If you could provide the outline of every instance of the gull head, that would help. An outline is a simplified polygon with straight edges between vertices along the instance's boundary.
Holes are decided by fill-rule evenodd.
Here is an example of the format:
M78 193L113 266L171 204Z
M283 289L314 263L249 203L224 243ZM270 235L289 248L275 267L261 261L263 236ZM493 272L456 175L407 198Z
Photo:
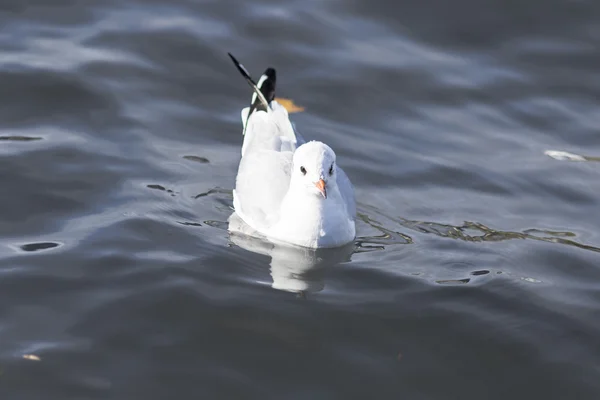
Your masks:
M336 179L336 156L334 152L330 147L323 143L318 141L312 141L299 146L296 150L293 157L292 174L292 184L302 188L309 193L316 195L323 199L327 199L327 191L337 186Z

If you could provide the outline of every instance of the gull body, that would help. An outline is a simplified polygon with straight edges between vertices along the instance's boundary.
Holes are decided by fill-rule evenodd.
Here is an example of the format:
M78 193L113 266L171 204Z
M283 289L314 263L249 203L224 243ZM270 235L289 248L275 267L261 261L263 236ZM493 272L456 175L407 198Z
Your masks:
M318 141L306 141L294 129L286 109L275 100L275 70L270 67L256 84L241 64L230 55L239 70L254 90L251 106L242 110L242 120L244 137L235 188L233 192L235 213L257 234L271 241L311 248L339 247L353 241L355 237L355 219L356 211L354 189L346 174L337 164L335 152L326 144Z

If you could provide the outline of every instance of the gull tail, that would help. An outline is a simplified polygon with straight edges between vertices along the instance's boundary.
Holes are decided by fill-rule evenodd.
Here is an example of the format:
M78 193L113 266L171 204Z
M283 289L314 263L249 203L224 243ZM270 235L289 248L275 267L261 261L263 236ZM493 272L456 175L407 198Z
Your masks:
M236 67L254 91L249 111L245 119L244 126L244 133L249 119L253 112L257 110L261 110L267 112L271 112L270 103L275 98L276 78L276 72L274 68L267 68L257 83L252 78L244 66L230 53L228 53Z

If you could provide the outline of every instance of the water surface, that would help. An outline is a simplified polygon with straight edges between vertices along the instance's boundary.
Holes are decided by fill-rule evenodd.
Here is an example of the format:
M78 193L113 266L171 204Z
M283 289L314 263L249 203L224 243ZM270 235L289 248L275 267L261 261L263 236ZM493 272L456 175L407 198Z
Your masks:
M600 394L600 232L598 228L599 119L600 6L594 1L368 1L96 1L36 0L4 2L0 9L0 272L0 392L3 399L151 399L180 398L307 399L377 398L382 399L597 399ZM226 56L232 51L256 77L269 65L278 69L278 94L306 108L292 118L305 137L329 142L355 186L360 209L356 245L334 252L287 251L226 232L241 142L240 109L248 104L251 92ZM560 150L591 157L585 162L558 161L544 154L545 150Z

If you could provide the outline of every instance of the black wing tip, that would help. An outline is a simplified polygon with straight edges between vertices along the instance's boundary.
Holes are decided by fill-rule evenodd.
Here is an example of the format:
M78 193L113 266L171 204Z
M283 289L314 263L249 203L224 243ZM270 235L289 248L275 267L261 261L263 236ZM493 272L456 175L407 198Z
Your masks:
M234 63L237 67L237 65L241 65L237 59L232 55L233 54L229 52L227 53L230 58Z
M275 69L270 67L265 72L266 79L263 80L258 84L262 87L258 87L245 67L229 52L227 53L238 70L253 89L258 98L256 100L258 104L252 104L248 117L252 114L253 109L260 104L260 108L268 112L269 104L274 98L276 74Z
M272 67L270 67L265 70L264 75L265 75L271 79L275 80L276 78L276 70Z
M229 52L227 53L230 58L236 66L241 65L237 59Z
M250 82L254 83L249 73L246 69L230 52L227 53L240 73L242 74L242 76Z
M252 79L249 73L243 65L229 52L227 52L228 55L234 64L243 75L246 78L252 80ZM265 71L263 75L265 75L270 79L274 81L276 80L276 72L275 68L271 67L268 67Z

